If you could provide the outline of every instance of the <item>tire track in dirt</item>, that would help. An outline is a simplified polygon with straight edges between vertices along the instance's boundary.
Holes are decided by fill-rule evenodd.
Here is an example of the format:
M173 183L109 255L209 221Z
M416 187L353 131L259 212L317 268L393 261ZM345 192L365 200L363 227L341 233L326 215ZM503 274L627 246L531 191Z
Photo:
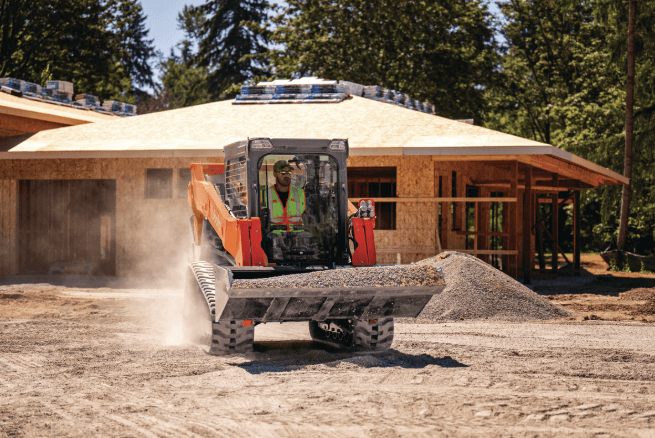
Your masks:
M8 368L18 373L28 372L30 369L40 367L42 366L43 358L33 355L25 355L14 353L4 353L0 358L0 367Z

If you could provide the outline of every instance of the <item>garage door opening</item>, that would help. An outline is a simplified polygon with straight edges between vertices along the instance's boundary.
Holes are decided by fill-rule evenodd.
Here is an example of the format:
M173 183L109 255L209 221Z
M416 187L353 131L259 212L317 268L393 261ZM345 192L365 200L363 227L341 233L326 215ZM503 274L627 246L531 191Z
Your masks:
M82 274L115 275L116 180L20 180L19 185L19 210L20 274Z

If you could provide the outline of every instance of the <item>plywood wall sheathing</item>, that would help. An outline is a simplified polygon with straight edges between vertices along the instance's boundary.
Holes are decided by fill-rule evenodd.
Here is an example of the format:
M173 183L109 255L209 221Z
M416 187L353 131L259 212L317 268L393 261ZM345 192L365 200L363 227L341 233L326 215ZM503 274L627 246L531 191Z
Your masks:
M0 181L0 275L14 275L18 273L17 236L17 181L5 179Z

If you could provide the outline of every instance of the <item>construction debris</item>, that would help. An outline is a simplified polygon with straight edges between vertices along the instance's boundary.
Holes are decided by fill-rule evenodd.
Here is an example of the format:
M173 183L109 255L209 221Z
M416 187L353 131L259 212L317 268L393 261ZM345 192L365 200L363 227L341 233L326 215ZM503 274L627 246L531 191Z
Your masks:
M293 288L353 288L376 287L404 287L427 286L444 286L444 280L436 266L428 265L408 265L404 266L380 266L338 269L260 279L240 280L234 280L231 288L278 288L282 289Z
M435 295L419 315L417 319L434 321L445 320L482 319L512 321L542 320L572 317L572 313L562 307L552 303L529 289L525 286L492 266L471 255L447 251L436 256L417 262L414 266L429 266L443 268L447 286L441 294Z

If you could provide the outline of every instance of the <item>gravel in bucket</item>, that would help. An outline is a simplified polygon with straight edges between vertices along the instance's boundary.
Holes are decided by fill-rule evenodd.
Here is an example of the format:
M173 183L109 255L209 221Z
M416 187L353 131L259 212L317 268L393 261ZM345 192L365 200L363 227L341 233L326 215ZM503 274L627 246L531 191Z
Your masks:
M374 287L401 287L440 286L444 285L444 281L435 266L428 264L416 265L376 266L328 270L301 274L296 274L260 279L242 279L234 280L231 286L233 288L351 288Z

